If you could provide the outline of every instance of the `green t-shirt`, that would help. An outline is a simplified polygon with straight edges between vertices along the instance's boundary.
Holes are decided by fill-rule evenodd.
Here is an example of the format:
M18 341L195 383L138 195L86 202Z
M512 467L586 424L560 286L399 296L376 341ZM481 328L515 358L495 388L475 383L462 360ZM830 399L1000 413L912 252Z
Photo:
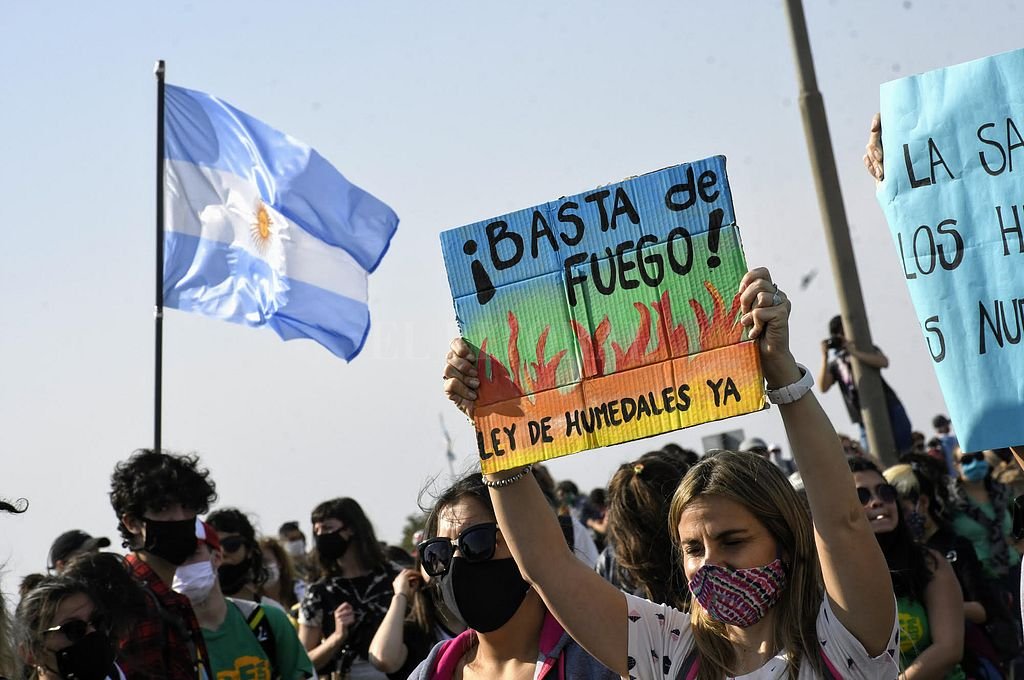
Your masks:
M214 631L203 628L202 632L209 654L214 680L270 680L278 676L285 680L300 680L313 676L313 668L308 656L298 639L296 632L285 613L272 606L264 606L263 610L273 632L276 649L277 674L271 667L267 656L239 607L229 599L227 603L227 614L224 621L218 629Z
M897 602L899 623L900 627L900 669L906 669L917 657L923 650L932 645L927 611L922 602L906 597L898 597ZM966 676L958 663L945 677L945 680L965 680Z

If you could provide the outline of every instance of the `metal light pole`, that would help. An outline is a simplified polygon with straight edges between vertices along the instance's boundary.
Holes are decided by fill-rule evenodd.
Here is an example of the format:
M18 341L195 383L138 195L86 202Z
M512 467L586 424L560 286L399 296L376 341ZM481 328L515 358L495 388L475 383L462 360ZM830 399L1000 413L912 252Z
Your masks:
M872 341L848 228L822 96L818 89L801 0L785 0L800 85L800 105L808 148L818 196L846 336L859 348L870 349L874 347ZM862 415L871 451L885 465L895 464L898 458L880 377L879 370L864 365L854 357L853 365Z

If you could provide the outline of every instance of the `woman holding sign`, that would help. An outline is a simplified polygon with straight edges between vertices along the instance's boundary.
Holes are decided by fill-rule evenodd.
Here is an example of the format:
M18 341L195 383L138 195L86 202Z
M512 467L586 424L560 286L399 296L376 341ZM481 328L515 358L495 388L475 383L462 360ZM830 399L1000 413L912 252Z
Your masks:
M806 369L797 364L789 350L788 321L791 305L763 268L746 273L741 283L742 322L758 345L770 396L780 409L804 483L814 525L796 493L776 466L751 453L723 452L704 459L685 475L672 500L667 528L679 550L681 568L694 600L689 614L621 592L579 563L566 548L557 522L543 511L546 502L527 468L486 476L500 529L522 573L570 635L597 659L624 677L651 678L676 677L712 679L744 675L747 680L832 678L895 679L897 675L898 630L895 601L886 563L861 507L837 435L809 389L812 381ZM475 395L467 382L474 357L466 343L456 339L448 356L446 391L456 404L471 414Z

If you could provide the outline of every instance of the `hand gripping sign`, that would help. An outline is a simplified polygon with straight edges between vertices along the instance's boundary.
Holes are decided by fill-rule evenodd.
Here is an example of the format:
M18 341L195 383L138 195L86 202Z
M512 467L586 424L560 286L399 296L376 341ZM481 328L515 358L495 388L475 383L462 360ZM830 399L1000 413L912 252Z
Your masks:
M888 222L917 314L962 449L969 452L1024 443L1024 180L1024 49L886 83L880 88L885 179L878 188L878 198Z
M673 167L444 232L440 237L460 332L477 353L480 384L475 415L478 449L483 471L491 472L589 449L623 442L759 410L766 405L757 349L740 322L739 284L747 269L725 170L725 158L720 156Z

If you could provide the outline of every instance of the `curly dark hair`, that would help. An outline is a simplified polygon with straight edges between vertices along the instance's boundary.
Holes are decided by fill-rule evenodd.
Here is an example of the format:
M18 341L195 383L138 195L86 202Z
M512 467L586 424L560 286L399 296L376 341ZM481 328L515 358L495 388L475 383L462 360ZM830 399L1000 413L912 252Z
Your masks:
M175 502L199 514L204 514L217 497L214 483L209 477L209 471L198 467L198 456L173 454L144 448L134 452L130 458L117 464L111 478L110 502L119 521L119 532L126 541L131 541L133 537L120 520L127 515L142 519L146 511L154 512Z
M901 503L895 502L899 522L893 531L875 534L884 555L892 578L894 590L897 597L909 597L923 602L925 588L931 580L938 565L932 555L926 547L915 541L904 519ZM851 472L873 472L886 481L880 470L871 460L859 457L849 456L847 460Z
M352 498L343 497L322 502L314 508L311 514L311 523L315 524L329 518L337 519L346 527L353 530L353 547L357 552L363 568L373 571L387 564L383 548L377 539L372 525L359 504ZM338 575L338 565L336 560L328 561L321 558L318 551L314 551L318 563L322 570L322 576L329 577Z
M237 508L230 507L218 509L207 516L206 521L220 534L225 532L242 535L246 542L245 546L248 552L249 576L248 582L252 583L258 590L266 582L268 575L263 563L262 551L256 539L255 530L248 516Z

